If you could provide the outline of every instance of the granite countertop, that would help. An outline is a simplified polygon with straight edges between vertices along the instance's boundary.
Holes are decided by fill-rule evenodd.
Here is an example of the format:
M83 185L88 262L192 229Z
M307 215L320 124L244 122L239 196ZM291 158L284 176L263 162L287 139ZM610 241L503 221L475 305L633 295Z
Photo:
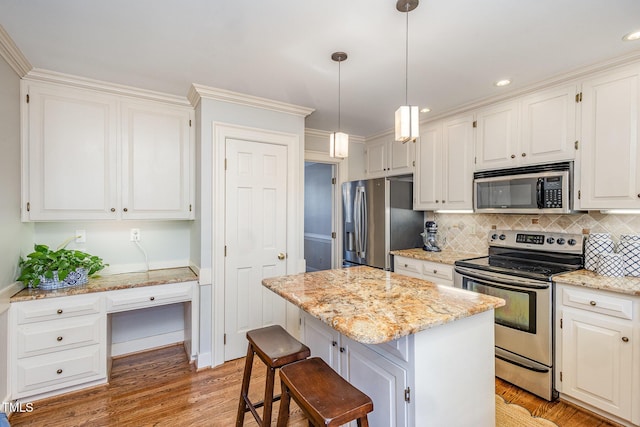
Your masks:
M264 279L261 284L348 337L365 344L376 344L386 342L505 305L505 300L446 286L436 285L431 282L369 267L352 267Z
M436 262L444 264L453 265L458 260L486 256L486 253L482 254L476 253L454 251L449 249L444 249L440 252L434 252L426 251L421 248L411 248L413 249L394 250L389 253L393 255L405 257L426 261Z
M145 272L116 274L89 278L88 284L54 290L44 290L36 288L25 288L11 297L10 302L26 301L39 299L74 295L123 289L157 285L184 282L197 280L197 275L188 267L153 270Z
M573 285L627 294L631 295L640 296L640 277L633 277L629 276L621 277L615 277L603 276L591 271L583 269L577 271L566 273L554 276L554 281L557 283Z

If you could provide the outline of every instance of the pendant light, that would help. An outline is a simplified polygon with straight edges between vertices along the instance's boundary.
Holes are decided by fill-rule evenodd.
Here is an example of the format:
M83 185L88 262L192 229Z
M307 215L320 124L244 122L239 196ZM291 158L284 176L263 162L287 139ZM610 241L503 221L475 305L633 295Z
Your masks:
M406 25L405 66L405 104L399 107L395 114L395 140L400 142L415 141L419 135L419 106L408 105L408 17L408 13L416 8L419 4L419 0L397 0L396 9L401 12L406 13Z
M343 52L334 52L331 56L331 60L338 62L338 132L333 132L330 136L330 149L329 151L330 157L343 158L348 157L348 152L349 138L348 134L341 132L340 121L340 66L341 62L347 59L347 54Z

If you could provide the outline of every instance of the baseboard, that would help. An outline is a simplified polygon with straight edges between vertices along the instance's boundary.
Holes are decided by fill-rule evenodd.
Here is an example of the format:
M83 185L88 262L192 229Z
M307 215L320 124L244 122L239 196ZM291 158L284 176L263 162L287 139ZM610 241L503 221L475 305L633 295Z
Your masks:
M172 332L118 343L112 343L111 348L111 356L115 357L147 350L160 347L184 342L184 330Z
M198 370L208 368L212 366L212 355L209 351L205 353L200 353L197 355L195 363L196 363L196 369Z

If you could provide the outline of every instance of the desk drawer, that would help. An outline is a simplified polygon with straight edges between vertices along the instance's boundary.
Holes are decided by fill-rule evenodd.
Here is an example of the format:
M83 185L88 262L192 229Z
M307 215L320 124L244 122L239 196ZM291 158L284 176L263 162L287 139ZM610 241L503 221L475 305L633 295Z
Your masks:
M180 302L190 301L192 297L193 282L173 283L172 284L149 286L144 287L107 292L106 301L108 314L109 313L151 307Z
M15 302L15 307L18 324L23 324L61 319L78 316L93 314L98 314L102 312L102 295L93 295L83 295L56 297L33 301Z
M31 395L95 380L106 378L106 358L100 345L90 346L48 354L26 358L18 360L15 373L16 377L16 395L11 397L19 398L25 395Z
M64 319L48 322L27 324L19 326L17 332L17 344L18 358L28 357L46 353L60 351L90 345L99 344L104 333L106 325L106 317L98 315L92 316L81 316L70 319Z

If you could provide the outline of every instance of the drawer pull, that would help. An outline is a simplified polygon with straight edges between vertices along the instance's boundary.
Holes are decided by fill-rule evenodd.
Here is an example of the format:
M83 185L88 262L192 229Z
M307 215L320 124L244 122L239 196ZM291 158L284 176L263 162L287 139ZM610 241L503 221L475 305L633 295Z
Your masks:
M58 309L57 312L57 314L62 314L63 312L63 310L62 309Z
M596 301L590 301L590 305L592 306L596 306L597 305Z
M61 369L59 369L55 372L57 372L57 374L62 374L63 370Z
M437 274L437 270L435 268L433 271L433 274Z
M332 341L332 345L333 347L337 346L337 342L336 341Z
M622 341L626 343L629 342L629 338L625 336L626 337L622 337Z
M406 268L408 268L408 264L405 263L404 266Z
M346 352L345 351L345 348L344 347L340 347L339 351L342 353Z
M154 295L153 297L152 295L150 298L150 301L154 301L155 299Z
M63 338L62 336L58 336L57 339L58 342L60 342L64 339Z

